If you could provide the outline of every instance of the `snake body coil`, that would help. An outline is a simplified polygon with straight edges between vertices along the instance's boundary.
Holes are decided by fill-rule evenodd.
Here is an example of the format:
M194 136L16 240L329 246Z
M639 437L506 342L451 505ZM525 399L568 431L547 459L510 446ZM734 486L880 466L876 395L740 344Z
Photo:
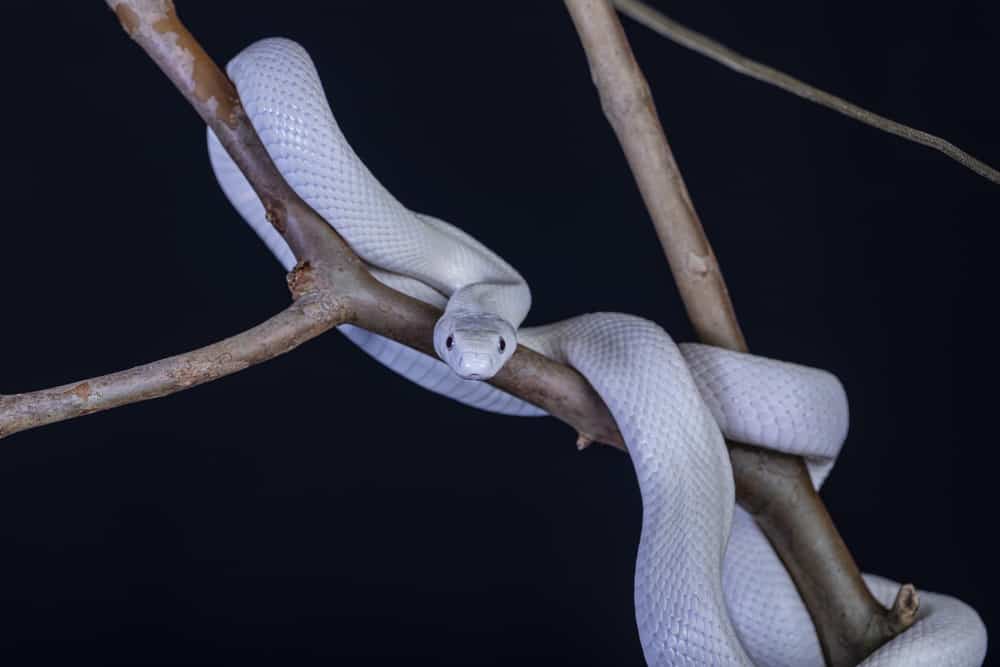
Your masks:
M818 640L807 612L787 572L750 516L734 505L733 477L722 434L737 440L806 457L815 484L821 484L839 452L848 428L847 399L837 378L824 371L701 345L676 345L659 326L633 316L609 313L590 314L542 327L518 329L530 305L530 292L522 276L489 249L451 225L407 210L372 175L353 151L335 122L311 59L299 45L284 39L266 39L249 46L227 66L248 115L283 176L295 190L343 236L381 282L445 310L435 334L435 348L447 364L359 328L345 324L340 330L379 362L429 390L484 410L533 417L546 413L483 382L459 377L489 377L519 343L578 369L601 395L618 423L632 459L643 498L643 521L635 574L636 621L644 653L650 665L761 665L799 667L823 664ZM987 633L975 611L954 598L922 591L920 615L914 626L870 656L863 664L870 667L977 665L984 659ZM291 251L266 218L259 200L212 133L208 132L211 161L224 192L287 270L295 264ZM867 583L883 604L890 605L898 584L867 574ZM468 345L457 357L452 350Z

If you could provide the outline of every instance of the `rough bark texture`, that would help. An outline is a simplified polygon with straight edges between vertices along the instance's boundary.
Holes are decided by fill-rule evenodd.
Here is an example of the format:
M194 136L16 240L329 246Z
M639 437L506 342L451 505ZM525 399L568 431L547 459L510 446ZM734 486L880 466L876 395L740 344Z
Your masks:
M608 0L565 0L585 50L601 105L622 147L657 232L694 329L702 342L743 352L748 350L717 261L692 203L660 123L650 91L614 11ZM753 514L791 574L816 627L827 663L838 667L856 664L913 622L916 598L910 585L899 598L907 603L887 611L870 594L852 557L813 486L803 460L731 441L729 446L738 503Z

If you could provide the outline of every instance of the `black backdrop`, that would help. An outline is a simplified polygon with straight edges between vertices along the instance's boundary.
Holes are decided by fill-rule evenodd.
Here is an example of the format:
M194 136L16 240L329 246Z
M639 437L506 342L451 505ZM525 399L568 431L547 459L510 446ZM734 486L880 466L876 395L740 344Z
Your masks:
M640 517L639 498L628 458L605 447L577 454L571 429L553 420L517 420L465 409L405 382L332 333L283 358L180 395L17 435L0 447L0 661L4 664L280 664L413 662L436 664L640 664L632 610L632 571ZM832 369L849 389L853 422L849 441L823 496L862 568L959 596L977 608L990 629L1000 628L991 552L995 515L994 248L1000 189L944 158L732 73L625 21L688 185L715 247L753 351ZM575 34L560 3L380 2L180 2L182 17L221 63L255 38L281 34L301 41L315 58L344 131L371 168L405 204L457 223L508 258L533 284L533 324L592 310L622 310L652 318L683 340L691 337L659 247L616 142L601 114ZM231 210L210 175L200 121L99 2L12 3L4 8L4 169L1 393L12 393L108 372L211 342L268 317L288 303L281 268ZM993 164L1000 163L995 64L1000 10L995 2L952 2L924 12L904 0L877 3L811 0L787 5L702 0L662 4L677 18L743 52L904 122L941 134Z

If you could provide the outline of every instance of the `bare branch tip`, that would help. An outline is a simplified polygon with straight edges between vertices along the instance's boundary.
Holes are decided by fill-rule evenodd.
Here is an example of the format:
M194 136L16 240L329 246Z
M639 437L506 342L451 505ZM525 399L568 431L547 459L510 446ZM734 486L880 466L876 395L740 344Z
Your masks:
M172 0L106 0L106 4L114 11L125 31L134 39L141 30L143 23L152 24L176 12Z
M894 629L899 633L909 627L915 622L920 607L919 595L914 585L908 583L900 587L890 611L890 621Z
M755 79L890 134L936 150L970 170L991 181L1000 184L1000 171L969 154L942 138L895 121L854 104L743 55L704 35L684 26L640 0L610 0L618 10L662 36L685 48L692 50L738 73Z

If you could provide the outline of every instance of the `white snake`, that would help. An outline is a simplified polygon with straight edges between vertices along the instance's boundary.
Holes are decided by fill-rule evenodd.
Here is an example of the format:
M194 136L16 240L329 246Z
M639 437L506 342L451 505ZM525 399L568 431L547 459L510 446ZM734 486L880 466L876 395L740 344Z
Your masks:
M253 124L283 176L297 192L341 234L383 283L446 310L435 329L435 349L447 364L362 329L345 324L339 330L384 365L428 389L475 407L511 415L538 416L546 413L485 383L521 344L578 369L599 392L620 427L634 465L643 499L643 521L635 574L636 620L644 654L649 665L758 665L799 667L824 664L816 633L792 581L753 519L734 505L734 486L722 433L731 439L805 456L817 486L831 469L848 430L847 400L838 379L824 371L700 345L676 345L659 326L630 315L593 313L543 327L518 329L530 306L530 290L517 272L483 245L449 224L408 210L380 185L349 146L335 121L311 59L299 45L280 38L254 43L230 62L227 69ZM983 663L987 632L975 611L952 597L922 591L917 623L862 662L867 666L971 666ZM210 131L209 146L212 165L226 195L287 270L296 261L286 243L268 221L252 189ZM866 574L872 593L888 607L898 588L897 583Z

